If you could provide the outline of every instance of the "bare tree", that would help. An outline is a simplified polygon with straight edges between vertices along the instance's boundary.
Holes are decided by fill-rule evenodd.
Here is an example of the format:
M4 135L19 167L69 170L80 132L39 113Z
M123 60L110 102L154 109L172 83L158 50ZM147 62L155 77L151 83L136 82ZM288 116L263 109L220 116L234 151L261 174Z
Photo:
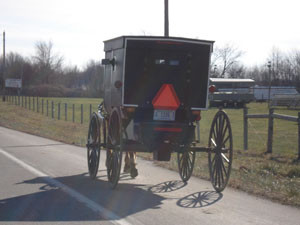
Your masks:
M227 72L229 77L234 78L244 78L245 76L246 69L245 66L239 63L234 63L236 64L231 64L233 65L229 67Z
M43 77L43 81L48 84L49 82L49 77L52 75L61 71L61 69L63 61L63 57L58 54L53 52L53 44L50 40L47 44L47 42L40 41L35 43L35 55L33 56L33 60L37 67L40 76Z
M219 75L221 77L225 77L225 76L228 72L228 71L234 64L238 62L240 58L243 54L244 53L232 44L228 43L222 47L218 48L219 47L216 48L213 54L212 62L217 66L220 72Z
M7 77L14 78L21 78L23 71L23 66L25 62L25 60L20 54L11 52L7 54L6 59L6 73Z
M283 52L281 52L278 48L274 47L273 47L270 54L268 62L269 60L271 63L271 79L274 83L277 79L278 80L282 79L283 73L283 66L285 59L284 61L285 56Z

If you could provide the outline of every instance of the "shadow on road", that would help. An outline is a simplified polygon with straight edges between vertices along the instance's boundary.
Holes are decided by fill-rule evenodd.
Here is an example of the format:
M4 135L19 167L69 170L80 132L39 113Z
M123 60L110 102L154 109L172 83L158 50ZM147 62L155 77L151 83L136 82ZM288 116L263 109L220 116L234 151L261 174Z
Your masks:
M217 202L222 199L223 195L222 193L218 193L214 191L204 191L200 192L197 192L189 195L183 198L178 200L177 203L178 206L186 208L201 208L209 206Z
M91 210L84 204L79 202L59 188L48 183L44 177L38 177L34 179L24 181L20 184L38 184L42 185L39 192L29 194L0 200L0 221L83 221L106 220L97 213ZM87 174L79 174L79 175L60 177L54 179L64 184L105 208L117 214L120 218L124 218L128 216L147 209L159 208L165 198L150 191L142 185L119 183L115 190L111 190L107 181L97 180L91 180Z
M148 189L150 191L153 193L163 193L175 191L180 189L186 186L188 184L181 181L176 180L174 181L169 181L158 184L153 186Z

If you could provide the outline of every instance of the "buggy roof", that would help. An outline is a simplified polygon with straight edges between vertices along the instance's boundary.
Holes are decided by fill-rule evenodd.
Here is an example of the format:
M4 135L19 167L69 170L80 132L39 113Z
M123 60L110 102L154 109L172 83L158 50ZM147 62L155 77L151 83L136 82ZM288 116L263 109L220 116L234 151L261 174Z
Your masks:
M121 36L108 40L104 41L104 52L118 49L126 47L125 46L125 42L127 39L136 40L147 40L160 41L179 42L184 42L198 44L206 44L211 45L215 42L213 41L206 40L194 39L178 37L174 37L154 36Z

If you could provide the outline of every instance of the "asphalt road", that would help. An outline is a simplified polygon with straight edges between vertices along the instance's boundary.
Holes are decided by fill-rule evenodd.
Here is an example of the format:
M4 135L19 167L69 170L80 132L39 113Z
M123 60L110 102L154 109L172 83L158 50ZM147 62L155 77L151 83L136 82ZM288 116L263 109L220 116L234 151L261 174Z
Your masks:
M268 201L228 188L221 194L216 193L209 182L192 177L187 185L180 181L179 175L175 172L155 166L152 162L138 159L139 176L135 179L131 179L127 174L121 174L121 179L116 189L112 191L107 183L106 172L104 165L105 155L102 151L98 176L96 180L91 180L87 173L86 149L65 144L0 127L0 224L29 224L94 224L188 224L221 224L267 224L274 225L279 224L292 225L300 224L300 210Z

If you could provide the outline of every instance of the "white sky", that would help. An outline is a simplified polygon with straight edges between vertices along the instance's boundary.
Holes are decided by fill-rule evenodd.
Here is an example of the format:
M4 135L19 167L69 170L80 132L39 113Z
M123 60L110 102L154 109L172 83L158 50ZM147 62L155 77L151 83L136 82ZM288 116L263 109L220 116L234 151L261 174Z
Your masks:
M0 30L2 39L2 31L6 31L6 52L17 52L25 56L32 56L34 52L34 44L38 41L52 41L54 45L54 50L64 56L66 65L73 65L84 66L90 59L99 60L104 57L102 41L123 35L155 35L164 36L164 0L45 0L0 0ZM300 31L299 27L300 17L300 0L294 0L188 0L169 0L169 18L170 36L204 39L216 41L216 47L228 42L232 43L245 53L241 61L247 65L264 64L273 46L287 52L300 47ZM2 41L1 42L1 55L2 53Z

